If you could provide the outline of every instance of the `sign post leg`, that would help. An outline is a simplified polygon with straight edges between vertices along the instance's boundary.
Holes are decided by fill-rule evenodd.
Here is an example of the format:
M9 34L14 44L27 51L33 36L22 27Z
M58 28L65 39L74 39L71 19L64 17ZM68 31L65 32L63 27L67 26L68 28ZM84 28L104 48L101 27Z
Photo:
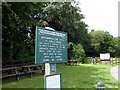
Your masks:
M56 72L56 64L45 63L45 75L55 74Z
M50 75L50 64L49 63L45 63L45 75Z
M56 74L56 64L50 64L50 74Z

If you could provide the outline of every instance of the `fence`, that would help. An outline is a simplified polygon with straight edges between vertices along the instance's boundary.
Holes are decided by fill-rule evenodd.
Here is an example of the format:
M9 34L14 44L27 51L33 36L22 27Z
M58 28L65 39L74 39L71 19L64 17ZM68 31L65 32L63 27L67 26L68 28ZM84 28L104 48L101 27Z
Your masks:
M112 60L112 64L120 64L120 57L113 57ZM87 61L88 63L92 63L92 57L87 57ZM96 63L99 63L100 57L95 57L96 59Z

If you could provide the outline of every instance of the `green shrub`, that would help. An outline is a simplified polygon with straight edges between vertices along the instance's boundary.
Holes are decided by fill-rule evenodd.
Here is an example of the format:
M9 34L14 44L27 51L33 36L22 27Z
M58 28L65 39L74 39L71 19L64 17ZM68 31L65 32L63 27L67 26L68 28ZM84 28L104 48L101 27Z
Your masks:
M85 52L83 46L80 44L78 44L74 46L74 58L80 62L83 63L85 63L87 59L86 58Z
M34 55L30 55L29 51L24 48L25 49L21 49L21 50L17 55L17 60L19 60L23 63L27 63L25 64L29 63L34 62L34 58L35 56Z

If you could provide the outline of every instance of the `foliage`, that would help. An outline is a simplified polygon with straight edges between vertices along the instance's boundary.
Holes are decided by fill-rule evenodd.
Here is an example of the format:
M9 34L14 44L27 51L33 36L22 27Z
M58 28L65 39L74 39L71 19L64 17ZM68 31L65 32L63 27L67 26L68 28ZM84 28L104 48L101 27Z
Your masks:
M71 43L77 44L79 43L83 45L85 50L86 50L86 53L88 49L87 49L89 45L89 35L87 29L88 25L86 24L84 24L86 23L82 21L84 18L83 14L81 12L80 8L73 6L71 2L66 3L62 2L58 3L55 2L51 4L52 5L47 6L45 10L45 14L49 15L44 19L48 22L48 26L54 28L55 30L67 32L68 34L68 42L73 42Z
M85 57L86 57L84 49L82 45L80 44L78 44L74 46L74 55L75 59L82 63L84 63L86 59Z
M69 42L68 45L68 59L70 60L74 59L82 63L85 63L86 58L85 51L82 45L80 44L75 44L71 42Z
M82 45L80 44L75 44L71 42L69 42L68 45L68 59L70 60L74 59L82 63L85 63L86 57L85 51Z
M28 34L32 32L28 29L28 26L32 25L32 19L31 19L29 14L31 11L32 3L24 3L24 6L23 3L6 3L6 2L2 4L3 13L2 14L3 18L2 16L3 22L2 21L3 25L2 27L3 35L3 60L4 58L9 60L10 58L10 60L15 59L21 60L23 56L23 54L25 59L26 55L28 57L27 55L29 55L33 52L32 50L32 46L34 46L30 44L33 44L32 40L29 36ZM21 56L22 56L22 57L18 57Z
M89 33L91 38L91 44L93 48L94 48L92 54L93 52L93 54L98 56L100 52L101 53L111 53L113 55L115 51L115 47L116 43L115 40L112 35L109 34L109 32L106 32L99 30L95 31L93 31Z
M105 52L109 52L113 54L114 55L119 55L119 46L117 43L117 39L115 39L107 32L100 31L96 31L90 32L88 35L88 25L83 21L84 17L84 16L81 11L80 7L78 7L76 2L72 1L74 2L3 2L2 5L2 47L3 61L6 60L18 59L19 60L27 60L34 61L35 47L35 26L45 27L46 26L54 28L55 30L67 32L68 34L68 42L70 45L67 46L69 46L68 51L69 55L68 59L74 58L74 54L73 49L71 46L72 45L74 48L74 44L78 44L81 44L84 49L85 54L88 55L94 54L99 55L99 53ZM74 43L71 45L69 42Z
M73 5L72 6L73 2L3 2L2 5L2 32L3 38L2 36L3 42L2 44L3 48L2 50L3 54L3 62L4 60L5 59L9 60L16 59L20 60L23 59L32 59L28 57L34 56L35 40L35 26L39 26L43 27L48 26L54 28L55 30L67 32L68 34L68 42L79 43L81 43L84 47L87 53L87 46L85 46L90 44L86 43L89 41L89 36L87 32L87 25L81 20L84 19L83 13L82 15L81 13L80 8L77 7ZM34 62L34 58L32 58L33 60Z

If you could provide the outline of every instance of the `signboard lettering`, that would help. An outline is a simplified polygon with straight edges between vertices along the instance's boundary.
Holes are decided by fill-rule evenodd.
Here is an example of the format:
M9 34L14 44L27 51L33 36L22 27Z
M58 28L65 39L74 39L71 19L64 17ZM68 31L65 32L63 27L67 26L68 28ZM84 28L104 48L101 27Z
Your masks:
M36 27L36 36L35 51L35 62L36 64L43 63L54 63L63 62L67 62L67 33L63 32L53 31L43 28L39 27Z

